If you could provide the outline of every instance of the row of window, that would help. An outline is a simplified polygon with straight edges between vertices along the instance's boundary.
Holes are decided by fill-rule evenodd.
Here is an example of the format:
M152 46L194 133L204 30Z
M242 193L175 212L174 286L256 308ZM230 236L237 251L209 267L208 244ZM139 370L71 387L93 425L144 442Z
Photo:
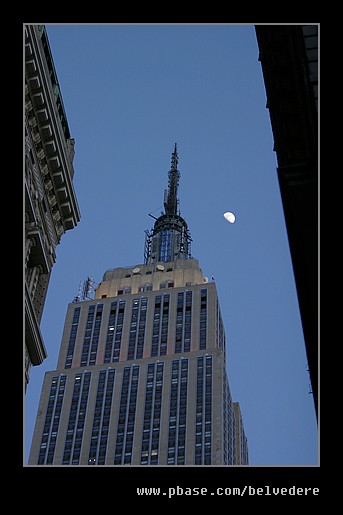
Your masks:
M169 310L170 294L164 294L163 296L159 295L155 297L154 313L153 324L153 330L151 348L151 356L161 356L166 355L167 351L168 332L169 314Z
M146 283L138 287L138 293L143 292L148 292L153 290L153 286L152 283ZM159 286L159 289L171 288L174 287L174 281L172 280L166 280L162 282L161 282ZM125 286L125 287L118 289L117 294L119 296L128 294L132 293L132 287L130 286ZM108 296L103 294L102 298L106 298Z
M57 436L61 414L62 403L63 401L67 376L62 375L53 377L51 384L47 409L43 429L41 444L37 461L38 465L43 464L52 464L55 450Z
M170 295L166 293L154 297L154 308L152 338L150 344L150 356L162 356L167 354L170 313ZM133 298L132 304L127 355L123 359L130 360L142 358L145 344L145 336L148 302L148 297ZM122 337L126 305L126 300L115 300L111 305L107 328L104 356L103 363L119 362L122 343ZM184 292L179 292L177 298L174 350L175 353L189 352L191 348L192 334L192 290ZM96 363L103 312L103 303L89 306L79 366L88 366ZM203 350L207 348L207 289L201 289L199 331L198 335L199 349ZM65 368L71 368L74 354L77 334L79 326L81 306L74 309L65 363ZM224 342L224 332L222 323L218 316L218 329L217 334L218 346L222 346Z
M131 367L125 367L124 372L122 386L119 412L117 433L115 450L114 465L123 464L130 464L132 459L133 441L135 421L137 395L139 372L139 366L134 365Z
M105 459L107 447L108 435L111 412L111 407L114 387L115 373L115 369L109 369L108 371L102 370L99 375L96 402L94 414L93 423L89 453L88 464L91 465L99 464L100 465L105 464Z
M172 360L168 421L168 435L167 464L185 464L186 449L188 382L189 359L183 358ZM140 456L141 465L159 463L159 453L164 366L164 362L148 363L146 375L142 434ZM130 464L132 460L140 366L132 365L123 369L113 464L117 465ZM197 363L196 417L195 424L195 464L211 464L212 370L212 356L207 355L198 358ZM105 464L108 447L108 437L112 412L112 405L116 376L115 369L108 368L99 373L88 455L88 465ZM79 464L84 435L90 389L91 371L76 374L69 408L67 430L65 438L62 464ZM66 385L66 375L60 375L52 378L40 449L37 464L53 464L53 461ZM63 418L68 413L64 411Z
M151 275L153 271L152 270L148 270L144 273L147 275ZM131 273L127 273L126 275L125 273L125 278L129 278L133 275ZM168 272L173 271L173 268L171 267L169 267L164 271ZM138 274L141 275L141 274L142 273ZM134 275L136 275L135 273Z
M152 363L148 365L147 370L146 388L144 414L143 428L140 463L143 465L150 464L158 464L159 445L162 399L163 374L164 362L160 362L158 363Z
M103 304L89 306L88 316L86 326L81 357L80 366L94 365L96 361L96 358L99 340L100 329L102 317L103 308Z
M197 357L197 380L196 403L196 429L195 452L195 464L199 465L203 464L207 465L211 464L211 447L212 425L212 357L211 355Z
M66 359L65 364L65 368L71 368L74 352L77 332L78 328L79 321L81 309L81 307L78 307L74 309L74 311L72 323L72 327L70 333Z
M168 465L176 464L180 465L185 464L186 425L187 403L188 373L188 359L182 358L179 360L173 360L172 365L171 395L170 400L169 423L167 461Z
M65 444L62 464L79 464L84 426L86 417L88 397L90 385L91 373L87 372L84 374L76 374L74 382L74 387L69 416L66 439Z

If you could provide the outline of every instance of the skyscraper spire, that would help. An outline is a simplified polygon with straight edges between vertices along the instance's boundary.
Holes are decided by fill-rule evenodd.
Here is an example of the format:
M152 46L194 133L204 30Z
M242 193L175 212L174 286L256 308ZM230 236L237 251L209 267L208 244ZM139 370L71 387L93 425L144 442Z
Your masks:
M146 231L145 252L144 256L145 264L148 264L162 261L166 262L178 259L188 259L191 257L190 248L191 239L186 221L178 213L178 200L177 196L180 174L178 170L178 160L177 147L176 142L171 157L171 167L168 173L168 188L164 193L164 203L165 213L158 217L151 232Z
M180 174L177 168L178 162L177 145L175 142L174 150L172 154L171 161L171 168L168 174L168 180L169 178L168 186L168 190L165 191L165 195L164 206L166 215L177 215L177 208L178 204L177 193L179 182Z

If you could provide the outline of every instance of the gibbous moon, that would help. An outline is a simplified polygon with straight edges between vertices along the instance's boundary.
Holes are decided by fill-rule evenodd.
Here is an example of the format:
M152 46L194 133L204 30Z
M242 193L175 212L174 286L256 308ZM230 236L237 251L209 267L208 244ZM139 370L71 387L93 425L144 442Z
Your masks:
M225 219L231 223L234 223L236 218L234 214L231 212L225 212L223 215Z

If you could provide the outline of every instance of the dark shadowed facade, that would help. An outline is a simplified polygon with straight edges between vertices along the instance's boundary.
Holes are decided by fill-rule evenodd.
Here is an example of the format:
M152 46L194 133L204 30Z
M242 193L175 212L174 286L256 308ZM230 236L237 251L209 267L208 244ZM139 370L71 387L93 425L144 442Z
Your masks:
M75 227L80 219L80 215L73 185L73 177L74 139L71 138L57 77L44 25L24 25L25 62L25 136L24 140L25 164L25 290L25 390L28 384L31 366L40 365L47 355L45 345L39 328L52 269L56 259L55 250L65 232Z
M319 331L318 308L318 249L319 245L318 228L319 209L318 170L318 25L256 25L256 32L267 97L267 107L269 111L274 140L274 147L277 157L278 166L277 170L293 266L306 349L311 385L316 413L318 413L318 365Z

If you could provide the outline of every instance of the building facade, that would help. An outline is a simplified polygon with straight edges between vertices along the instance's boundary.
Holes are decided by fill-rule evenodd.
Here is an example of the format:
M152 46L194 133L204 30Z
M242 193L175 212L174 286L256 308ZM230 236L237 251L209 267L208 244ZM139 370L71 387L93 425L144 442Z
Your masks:
M40 329L40 324L50 277L56 257L55 250L65 232L75 227L81 218L73 185L73 174L74 142L70 134L61 94L45 28L43 25L24 25L25 60L25 133L24 137L25 163L25 180L24 184L25 196L25 293L25 390L28 385L31 365L40 365L47 355Z
M277 171L293 267L302 324L315 411L318 417L319 360L318 279L319 264L318 253L319 241L318 218L319 211L318 148L318 98L319 25L300 25L256 25L256 34L267 99L267 107L269 111L278 166Z
M165 213L156 219L153 229L146 233L144 264L107 270L96 290L94 299L84 300L77 298L68 307L56 371L46 372L43 385L28 465L248 465L248 447L238 403L232 401L226 370L225 333L215 284L204 277L198 262L190 253L190 235L186 222L178 212L177 190L179 178L177 149L175 145L164 203Z

